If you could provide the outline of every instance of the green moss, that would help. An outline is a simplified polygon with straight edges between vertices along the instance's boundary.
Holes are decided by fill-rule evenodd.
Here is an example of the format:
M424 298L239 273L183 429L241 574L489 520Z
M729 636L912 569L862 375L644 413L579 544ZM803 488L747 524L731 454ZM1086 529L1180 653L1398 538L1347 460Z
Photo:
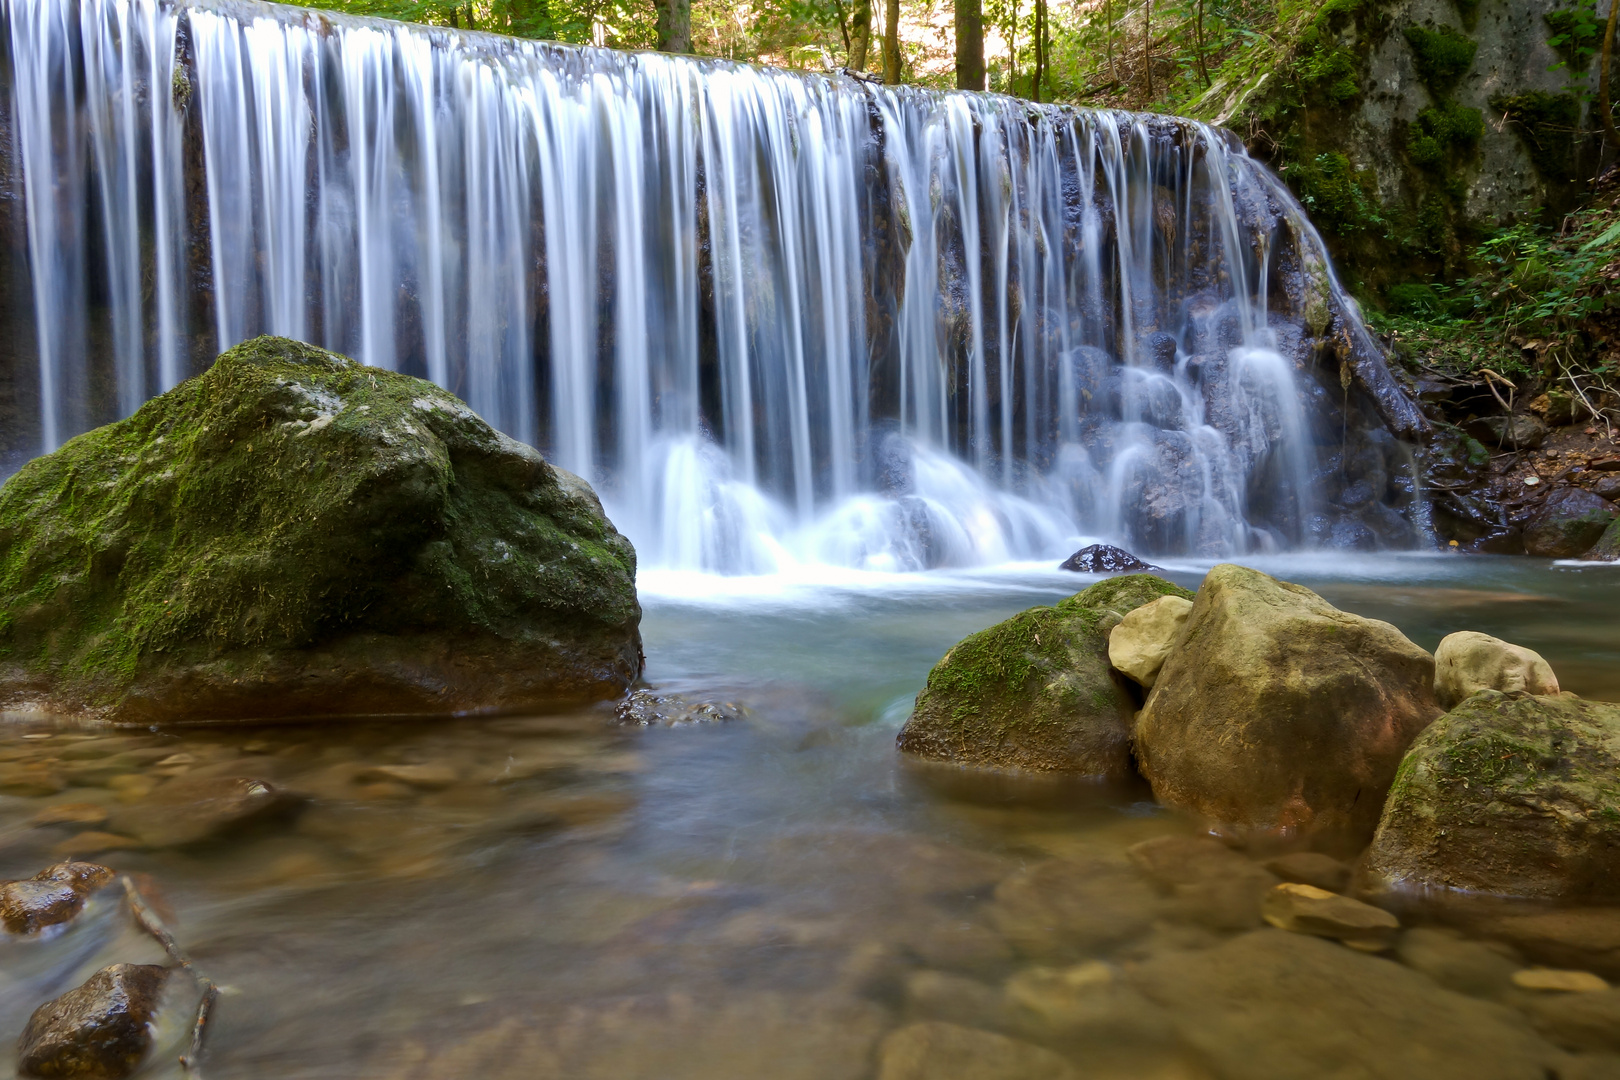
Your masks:
M1551 35L1547 42L1561 58L1562 65L1575 74L1586 73L1599 49L1603 24L1599 19L1591 2L1577 2L1571 7L1545 13L1544 20Z
M1474 29L1477 23L1478 16L1479 0L1454 0L1454 4L1465 27L1470 30Z
M1458 157L1476 147L1484 132L1484 119L1480 110L1461 106L1449 101L1442 101L1439 105L1424 109L1408 131L1408 151L1414 163L1430 171L1447 172L1455 168Z
M1413 318L1432 318L1445 314L1445 304L1433 287L1426 283L1404 283L1393 286L1386 291L1386 302L1388 310L1393 314Z
M1446 98L1472 65L1478 45L1463 34L1449 27L1435 29L1419 26L1410 26L1403 32L1413 51L1415 70L1437 100Z
M428 382L377 369L286 339L259 338L224 353L209 371L150 401L128 419L86 433L25 466L0 491L0 664L13 665L94 706L115 703L140 673L186 664L225 662L244 651L304 649L353 633L441 632L543 640L568 624L623 628L637 621L633 549L582 499L566 491L538 456L494 432L460 402Z
M1567 92L1556 94L1543 91L1532 91L1516 95L1498 95L1489 100L1493 113L1511 126L1525 146L1534 165L1544 179L1554 182L1568 182L1576 178L1576 141L1580 136L1581 104L1574 94Z
M1112 610L1122 614L1164 596L1173 595L1192 600L1194 593L1169 581L1150 574L1133 574L1107 578L1081 592L1059 602L1057 608L1063 612L1082 613Z
M1315 224L1332 235L1347 236L1383 225L1384 220L1375 198L1369 194L1371 181L1362 177L1344 153L1333 151L1317 155L1308 162L1295 165L1287 175Z

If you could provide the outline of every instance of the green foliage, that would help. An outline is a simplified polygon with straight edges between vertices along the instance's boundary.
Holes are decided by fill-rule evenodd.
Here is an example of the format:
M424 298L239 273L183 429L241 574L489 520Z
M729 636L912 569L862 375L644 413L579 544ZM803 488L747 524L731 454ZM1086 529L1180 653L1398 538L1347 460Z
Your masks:
M1516 95L1498 95L1489 100L1492 111L1511 126L1524 144L1534 165L1544 178L1552 182L1568 182L1576 177L1576 143L1580 135L1581 104L1575 95L1569 92L1555 94L1544 91L1532 91Z
M1294 76L1310 93L1333 104L1341 104L1355 98L1360 92L1358 77L1360 64L1356 55L1349 49L1329 43L1326 39L1318 38L1310 48L1301 52L1293 67Z
M1413 51L1416 71L1438 101L1450 93L1472 65L1478 45L1465 35L1449 27L1442 27L1437 30L1412 25L1403 32Z
M1604 23L1596 13L1596 0L1576 0L1572 7L1549 12L1543 17L1552 35L1547 42L1561 58L1559 63L1549 70L1565 69L1573 75L1584 74L1599 50Z
M1359 176L1345 154L1334 151L1317 155L1307 163L1295 165L1288 175L1303 204L1317 227L1333 235L1345 236L1387 224L1375 199L1368 194L1371 182Z
M1408 132L1408 151L1414 164L1432 171L1442 171L1452 164L1459 153L1471 151L1484 133L1484 120L1481 110L1459 106L1449 101L1442 101L1439 105L1424 109Z
M1446 304L1430 284L1413 282L1392 286L1386 293L1387 308L1391 314L1420 319L1432 319L1446 314Z

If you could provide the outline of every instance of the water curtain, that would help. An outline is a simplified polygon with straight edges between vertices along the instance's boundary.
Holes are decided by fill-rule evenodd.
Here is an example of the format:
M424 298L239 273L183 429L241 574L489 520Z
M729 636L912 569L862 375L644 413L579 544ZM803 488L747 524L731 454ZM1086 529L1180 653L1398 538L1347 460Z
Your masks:
M175 385L220 349L263 332L299 338L449 387L492 423L593 482L646 564L747 574L808 562L891 570L1053 557L1084 536L1117 538L1147 551L1218 554L1304 543L1320 500L1308 380L1328 324L1350 323L1318 238L1284 188L1225 133L1188 120L1045 106L989 95L938 93L684 57L568 47L253 3L150 0L3 0L14 136L34 302L36 453Z

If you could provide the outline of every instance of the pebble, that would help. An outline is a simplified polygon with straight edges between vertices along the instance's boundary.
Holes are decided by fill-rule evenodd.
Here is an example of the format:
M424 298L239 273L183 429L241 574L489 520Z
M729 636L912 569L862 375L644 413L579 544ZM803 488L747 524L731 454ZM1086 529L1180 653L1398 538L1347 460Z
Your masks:
M1400 925L1396 917L1374 906L1309 885L1298 883L1282 883L1268 892L1261 906L1265 922L1288 931L1338 939L1348 945L1378 950L1391 944Z
M30 1018L19 1043L19 1074L26 1076L121 1080L135 1072L150 1049L153 1037L152 1024L169 971L157 965L114 964L99 971L80 986L40 1006Z
M1605 991L1610 988L1609 983L1600 976L1588 971L1544 968L1527 968L1514 973L1512 980L1514 984L1522 989L1538 991L1573 993L1588 993Z

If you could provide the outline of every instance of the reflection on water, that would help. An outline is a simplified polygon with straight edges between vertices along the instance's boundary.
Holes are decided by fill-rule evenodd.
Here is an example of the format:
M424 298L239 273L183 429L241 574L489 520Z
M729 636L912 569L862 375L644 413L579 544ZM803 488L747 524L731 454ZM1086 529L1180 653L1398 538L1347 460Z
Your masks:
M132 873L196 959L226 989L208 1039L208 1077L553 1078L900 1078L1595 1076L1613 1062L1509 978L1528 957L1620 973L1620 918L1606 910L1565 913L1518 908L1471 918L1466 935L1443 927L1413 932L1386 958L1259 926L1257 893L1277 879L1254 861L1225 852L1157 863L1132 847L1159 837L1192 837L1190 825L1154 807L1146 790L966 775L897 761L892 740L927 669L953 641L1016 610L1072 592L1087 580L1030 567L967 575L723 583L671 576L643 581L650 680L664 691L735 705L722 723L623 725L608 706L565 716L446 722L109 732L13 725L0 734L0 876L26 876L68 853ZM1505 560L1384 557L1363 565L1287 559L1261 567L1316 587L1341 607L1394 622L1427 648L1456 628L1493 632L1544 652L1569 690L1620 700L1620 573ZM45 941L0 941L0 1042L13 1038L35 1006L111 961L160 962L158 947L132 926L111 889L65 932ZM255 777L295 797L287 812L233 824L225 814L178 839L144 828L140 809L180 783L201 785L234 777ZM193 1003L176 990L148 1076L172 1076ZM1202 566L1175 566L1172 577L1196 585Z

